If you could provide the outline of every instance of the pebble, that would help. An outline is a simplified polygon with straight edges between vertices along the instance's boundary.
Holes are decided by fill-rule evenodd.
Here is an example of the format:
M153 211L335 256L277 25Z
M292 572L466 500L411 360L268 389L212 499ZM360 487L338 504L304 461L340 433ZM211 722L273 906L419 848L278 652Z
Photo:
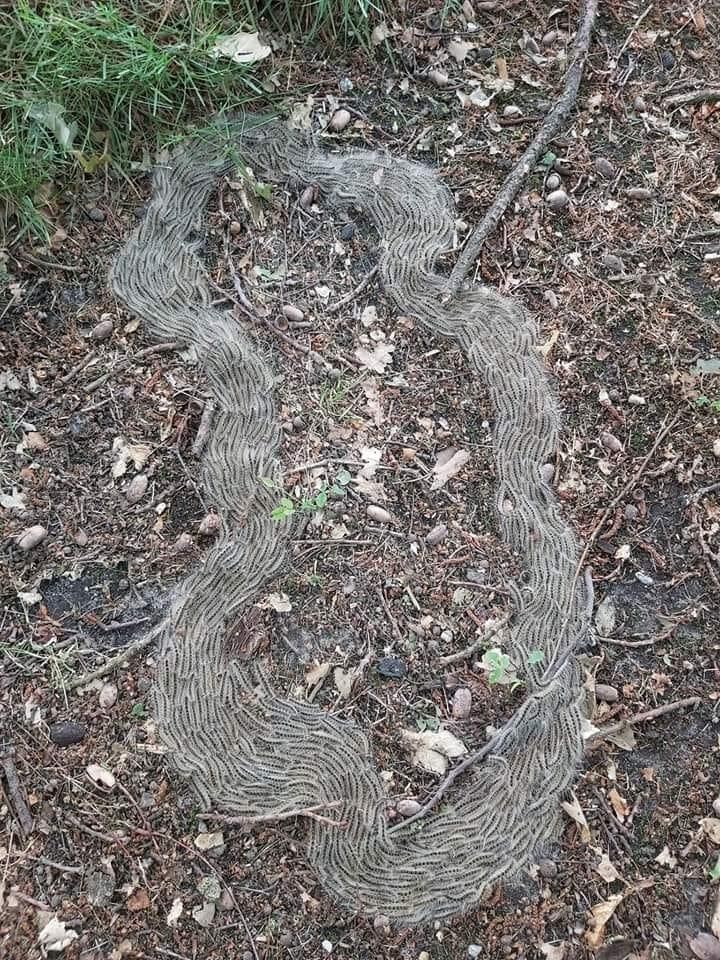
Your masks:
M34 548L44 541L48 533L47 529L41 525L34 525L25 529L17 538L17 545L22 551L27 552Z
M396 803L396 810L399 815L405 818L408 818L418 813L421 809L421 804L416 800L407 798L403 798Z
M383 936L387 936L390 932L390 923L388 917L379 913L373 919L373 926L376 933Z
M394 679L401 679L407 674L408 670L407 666L404 661L396 657L387 656L379 659L376 670L382 676Z
M465 578L472 583L483 584L487 581L487 570L480 567L471 567L466 569Z
M716 458L720 458L720 438L713 441L713 453Z
M442 88L447 86L449 81L448 75L444 72L437 69L432 69L428 75L429 77L435 85Z
M627 504L624 511L624 519L631 522L637 520L639 513L638 508L631 504Z
M720 816L720 794L713 802L713 810L719 818Z
M616 168L610 161L603 157L599 157L595 159L594 166L596 172L604 178L609 180L613 179L616 174Z
M25 438L26 448L34 452L40 452L46 450L48 446L47 442L39 432L35 431L31 431L26 434Z
M652 198L652 192L649 188L643 187L631 187L627 189L626 194L629 199L636 200L647 200Z
M88 216L92 221L97 222L104 222L106 218L105 214L102 210L97 207L92 207L88 212Z
M298 432L302 431L306 428L306 424L303 418L299 416L295 416L292 421L292 425L294 430Z
M509 104L504 107L503 112L503 116L506 118L516 118L522 116L523 112L522 108L517 105L513 104Z
M128 503L135 504L141 500L147 490L148 484L148 479L147 474L139 473L131 480L126 489L125 493L125 497Z
M329 129L334 132L339 132L345 129L350 122L351 118L351 114L346 109L338 109L333 115L329 124Z
M460 687L455 691L452 702L452 715L454 719L465 719L470 716L472 704L472 695L470 689L466 687Z
M605 254L602 258L601 263L605 270L611 275L617 275L625 272L625 266L623 260L619 257L613 254Z
M540 471L541 478L544 482L549 484L553 481L555 473L555 466L551 463L546 463L541 466Z
M540 875L546 878L551 878L556 876L558 872L558 868L555 862L549 859L545 858L538 861L538 868Z
M291 304L285 304L282 308L282 313L289 322L298 323L304 319L304 315L303 311Z
M609 451L615 453L623 452L623 445L613 434L607 431L603 431L600 435L600 440L603 446Z
M49 730L50 740L57 745L65 747L82 741L86 735L87 731L85 725L81 723L73 721L60 721L50 725Z
M225 888L222 893L219 901L217 905L219 910L225 912L234 908L235 904L231 891Z
M640 395L636 394L630 394L628 397L628 403L635 406L642 406L646 404L645 398Z
M608 703L613 703L619 701L619 694L618 689L610 685L600 683L600 684L595 683L595 695L597 700Z
M428 533L425 538L426 543L430 546L435 546L444 541L448 533L448 527L444 524L440 523L433 527Z
M104 710L109 710L116 703L118 696L118 688L114 683L108 682L103 685L98 696L98 700L100 707Z
M643 571L636 571L635 576L636 579L645 586L652 586L654 583L654 579L648 574Z
M479 958L482 954L482 949L479 945L475 944L470 944L467 949L467 953L468 957L473 958Z
M557 39L558 34L556 30L551 30L546 33L542 36L541 42L543 46L551 46Z
M198 533L203 536L215 536L220 532L221 526L221 519L219 515L213 512L208 512L200 523Z
M390 513L383 508L375 504L371 504L366 509L366 514L368 518L382 524L388 524L392 522L392 517Z
M230 222L229 229L230 233L234 236L238 236L242 231L242 224L238 221L234 220Z
M179 535L172 548L172 552L178 554L186 552L192 547L194 542L192 536L185 532Z
M660 55L660 60L661 64L665 70L672 70L676 63L675 57L671 50L665 48Z
M300 198L300 204L301 208L306 210L310 208L315 201L316 197L316 192L315 187L311 185L306 187L303 191Z
M634 110L638 112L642 113L646 111L646 103L643 97L638 96L634 99L633 106Z
M562 189L555 189L547 195L546 201L551 210L558 212L566 208L570 201L568 194Z
M426 951L421 951L421 952L418 956L417 960L431 960L431 958L430 954Z
M92 329L90 333L90 337L91 339L99 342L107 339L113 334L114 326L112 319L106 317L100 320Z
M450 629L446 629L441 631L440 638L443 642L448 643L452 642L453 638L453 633Z
M553 191L557 189L561 186L561 179L559 175L555 173L551 173L546 180L546 187L548 191Z

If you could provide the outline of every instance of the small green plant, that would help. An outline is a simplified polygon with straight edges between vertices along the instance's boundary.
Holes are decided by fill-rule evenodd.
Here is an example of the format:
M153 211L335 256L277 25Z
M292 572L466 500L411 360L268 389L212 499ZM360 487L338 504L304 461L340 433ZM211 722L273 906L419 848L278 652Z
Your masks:
M720 856L718 856L717 862L713 868L709 871L710 879L713 881L720 880Z
M517 677L515 668L509 655L503 652L500 648L494 647L485 651L481 662L488 675L487 679L490 684L510 685L513 690L523 682Z
M282 521L290 518L295 513L296 507L295 503L290 497L283 497L275 508L271 511L271 518L276 521Z
M344 485L336 482L329 487L323 487L312 497L303 497L298 501L287 495L282 497L277 505L271 512L271 519L279 521L288 519L297 512L306 513L313 513L324 509L327 505L330 493L339 498L345 495Z
M131 717L139 720L143 719L147 716L147 712L145 707L142 702L136 702L133 706L130 712Z
M700 408L706 408L715 413L720 413L720 398L712 399L702 395L695 399L695 404Z

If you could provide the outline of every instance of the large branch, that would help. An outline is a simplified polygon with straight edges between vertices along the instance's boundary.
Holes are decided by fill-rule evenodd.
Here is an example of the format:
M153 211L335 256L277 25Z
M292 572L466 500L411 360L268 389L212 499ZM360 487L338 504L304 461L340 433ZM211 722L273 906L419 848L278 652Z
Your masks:
M589 48L599 0L585 0L585 9L576 37L563 91L554 106L547 115L532 141L506 179L496 198L480 223L473 231L450 275L447 291L448 295L455 294L474 264L486 239L494 232L508 207L518 193L527 177L534 168L552 140L556 138L562 129L576 101Z

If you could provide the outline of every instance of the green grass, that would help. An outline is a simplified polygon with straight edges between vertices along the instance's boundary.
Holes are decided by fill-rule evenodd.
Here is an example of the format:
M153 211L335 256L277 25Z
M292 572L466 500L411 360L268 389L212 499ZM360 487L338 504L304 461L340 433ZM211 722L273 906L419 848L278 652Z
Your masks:
M368 41L380 0L271 0L258 4L237 0L44 0L19 0L0 11L0 232L14 222L14 241L29 231L42 235L46 229L36 194L40 186L54 180L57 187L73 175L94 176L111 164L126 172L149 150L183 136L194 122L206 124L211 113L267 101L257 67L240 65L209 54L217 37L266 23L281 33L305 40L320 38L331 42Z

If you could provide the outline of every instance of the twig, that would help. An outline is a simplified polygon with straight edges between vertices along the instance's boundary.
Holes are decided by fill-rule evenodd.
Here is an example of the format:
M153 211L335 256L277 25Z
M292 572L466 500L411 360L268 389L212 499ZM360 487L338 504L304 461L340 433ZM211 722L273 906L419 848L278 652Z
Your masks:
M124 359L113 370L108 372L85 386L83 390L87 393L91 393L106 382L111 377L121 372L129 367L134 363L148 356L159 353L168 352L181 348L182 344L177 341L169 341L156 344L142 350L132 357Z
M619 62L620 58L628 46L633 36L640 25L650 12L654 3L650 3L640 14L635 21L624 42L615 57L615 61Z
M76 677L66 685L66 689L71 690L89 683L106 675L119 665L153 642L160 630L159 626L143 637L136 640L122 651L109 659L102 665L94 670Z
M150 617L145 616L137 619L121 622L114 622L108 625L101 623L97 624L104 633L109 633L137 626L150 621Z
M21 261L27 262L39 267L47 269L53 269L73 273L81 272L85 268L77 265L67 264L55 261L48 261L37 258L29 254L23 253L13 255Z
M23 853L20 860L30 860L43 866L49 867L63 873L72 874L84 874L86 868L82 866L76 866L66 865L43 857L37 856L27 853Z
M598 639L603 643L630 648L636 648L654 645L656 642L656 638L652 637L641 640L633 641L619 639L603 636L599 636Z
M95 354L91 352L84 357L84 358L71 368L69 372L64 375L60 378L60 383L65 384L70 382L95 358Z
M249 825L268 822L277 822L300 817L307 817L322 823L338 827L346 826L346 821L340 821L321 815L318 811L338 807L344 802L339 800L317 804L304 808L294 809L283 813L246 816L238 816L215 813L206 813L198 814L199 819L217 821L228 824Z
M632 839L632 834L618 819L606 798L599 788L593 785L591 788L596 797L599 801L603 809L608 816L613 829L618 831L623 836L629 839Z
M712 87L703 89L693 90L669 96L663 99L664 104L672 107L692 104L709 100L720 100L720 87Z
M2 765L5 775L8 794L13 806L19 824L24 835L28 836L33 830L33 818L25 801L13 758L7 754L2 757Z
M205 401L201 417L196 436L192 445L191 452L195 458L200 458L202 452L207 441L216 405L215 400L208 397Z
M441 658L437 661L439 666L446 666L466 659L472 656L508 624L510 617L505 616L489 630L471 644L459 651Z
M691 501L697 502L699 499L708 494L720 491L720 481L701 488L696 491L691 497Z
M393 616L386 599L382 587L378 587L378 592L383 608L392 625L393 631L397 639L402 643L403 639L403 636L396 620Z
M378 272L379 267L376 264L368 273L355 289L332 305L328 306L326 310L327 314L336 312L354 300L368 285Z
M560 132L575 103L589 49L592 32L599 0L586 0L584 12L576 37L570 66L566 74L564 89L547 115L530 144L504 182L494 201L478 226L474 229L458 259L448 281L446 293L448 297L456 293L468 273L475 263L486 239L494 232L507 209L521 188L525 180L551 142Z
M603 739L610 735L620 732L628 725L633 725L656 719L660 717L688 707L696 706L702 702L702 697L694 696L662 705L648 711L642 712L608 727L601 728L587 740Z

